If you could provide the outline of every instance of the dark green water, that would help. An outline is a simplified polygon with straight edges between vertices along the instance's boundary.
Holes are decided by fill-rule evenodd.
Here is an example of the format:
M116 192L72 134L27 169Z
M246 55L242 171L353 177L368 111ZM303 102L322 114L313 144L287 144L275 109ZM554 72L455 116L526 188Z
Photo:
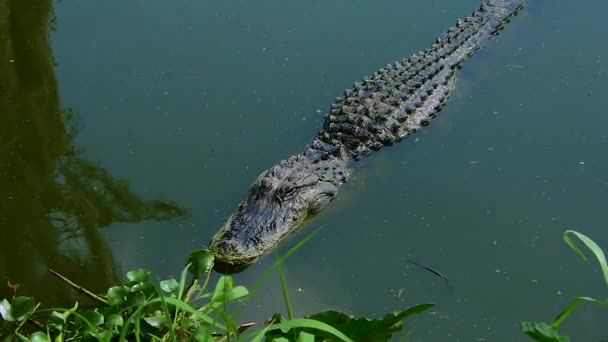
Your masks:
M130 268L146 267L162 278L179 272L189 251L206 244L258 174L283 158L303 150L321 124L322 113L343 90L380 67L430 45L436 36L478 6L478 0L388 1L313 1L288 3L277 1L90 1L0 0L0 276L21 284L20 293L32 293L56 303L68 303L74 294L46 273L52 266L83 285L100 292ZM422 132L361 162L337 199L302 232L282 247L283 251L320 224L326 228L286 263L285 270L297 315L334 307L356 315L374 315L422 302L437 302L436 310L415 320L414 341L526 341L517 326L520 320L552 320L573 296L607 297L598 267L581 262L560 239L567 228L579 229L608 249L605 204L608 193L608 96L607 3L529 0L526 9L493 41L464 65L455 92L441 116ZM606 311L584 304L561 329L580 341L607 339ZM283 308L279 283L273 277L240 319L258 321ZM238 282L250 286L273 262L270 257L235 277ZM453 291L433 274L407 264L410 258L437 269L451 279ZM47 43L48 19L53 12L56 17ZM65 120L69 109L77 119Z

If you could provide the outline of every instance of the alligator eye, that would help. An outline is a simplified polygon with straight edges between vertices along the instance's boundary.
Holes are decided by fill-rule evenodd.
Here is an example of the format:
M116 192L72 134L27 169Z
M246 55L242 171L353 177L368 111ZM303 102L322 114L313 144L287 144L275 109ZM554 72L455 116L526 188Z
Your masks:
M318 195L311 201L311 204L309 208L309 213L314 213L319 211L334 197L330 195L325 193L322 193Z
M298 192L301 187L292 185L293 186L284 187L278 189L277 194L280 198L284 199L285 198L289 198L293 196Z

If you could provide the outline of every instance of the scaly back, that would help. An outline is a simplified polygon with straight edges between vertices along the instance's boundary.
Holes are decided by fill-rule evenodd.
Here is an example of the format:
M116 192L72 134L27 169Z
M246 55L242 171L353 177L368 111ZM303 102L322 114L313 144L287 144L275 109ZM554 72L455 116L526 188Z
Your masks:
M522 1L504 0L489 0L463 20L458 20L457 24L438 37L432 47L414 54L409 58L386 66L344 92L344 96L336 98L317 137L321 141L336 146L343 146L354 159L358 159L374 151L398 141L429 123L441 109L453 88L456 73L459 66L488 40L498 33L523 6Z

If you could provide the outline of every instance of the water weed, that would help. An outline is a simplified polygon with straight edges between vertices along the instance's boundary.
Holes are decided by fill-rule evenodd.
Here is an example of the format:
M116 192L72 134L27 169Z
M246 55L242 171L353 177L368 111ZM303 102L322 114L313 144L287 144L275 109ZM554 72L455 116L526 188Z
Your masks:
M239 311L248 303L253 293L243 286L235 285L231 276L222 274L217 280L214 287L209 286L214 264L214 256L208 249L200 249L190 253L186 267L182 270L179 280L173 278L162 280L157 284L150 282L150 270L138 269L127 272L127 282L108 289L104 295L96 294L74 283L56 271L51 272L68 285L94 299L94 308L82 309L77 303L70 309L39 309L40 305L31 297L18 296L0 301L0 315L4 321L14 324L11 334L6 340L41 342L48 341L173 341L227 342L238 341L310 342L315 341L388 341L393 334L402 330L404 318L431 309L434 304L425 304L388 314L380 319L356 318L337 311L326 311L304 317L294 317L286 282L281 267L283 261L312 237L315 232L278 259L271 269L276 269L280 279L288 319L276 313L261 328L252 323L238 323L236 318ZM258 282L253 290L258 290L262 282ZM229 310L236 305L236 310Z
M589 302L604 306L608 306L608 301L595 299L590 297L581 296L573 299L562 312L558 315L554 321L550 323L542 322L521 322L521 330L536 341L543 342L570 342L569 336L563 336L558 333L558 329L564 321L574 310L581 302ZM571 236L578 238L591 252L597 259L601 268L606 285L608 286L608 266L604 252L592 239L581 233L573 230L566 230L563 234L563 239L574 251L578 255L586 262L589 262L586 256L574 241Z

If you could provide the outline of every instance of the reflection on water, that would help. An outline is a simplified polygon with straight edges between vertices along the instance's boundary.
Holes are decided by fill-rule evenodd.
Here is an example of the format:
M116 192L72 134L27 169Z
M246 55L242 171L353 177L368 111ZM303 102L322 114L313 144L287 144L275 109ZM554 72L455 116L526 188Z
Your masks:
M34 295L46 305L57 304L65 305L73 300L73 292L50 275L46 269L53 268L94 291L102 291L117 281L121 273L104 238L100 234L100 229L116 222L134 223L144 220L167 220L186 216L186 211L173 203L158 200L146 201L132 192L127 181L116 179L104 168L86 159L85 152L76 148L73 143L78 130L77 114L59 102L53 57L49 44L49 30L54 21L52 0L0 0L0 281L0 299L10 295L6 282L19 284L18 292L24 295Z

